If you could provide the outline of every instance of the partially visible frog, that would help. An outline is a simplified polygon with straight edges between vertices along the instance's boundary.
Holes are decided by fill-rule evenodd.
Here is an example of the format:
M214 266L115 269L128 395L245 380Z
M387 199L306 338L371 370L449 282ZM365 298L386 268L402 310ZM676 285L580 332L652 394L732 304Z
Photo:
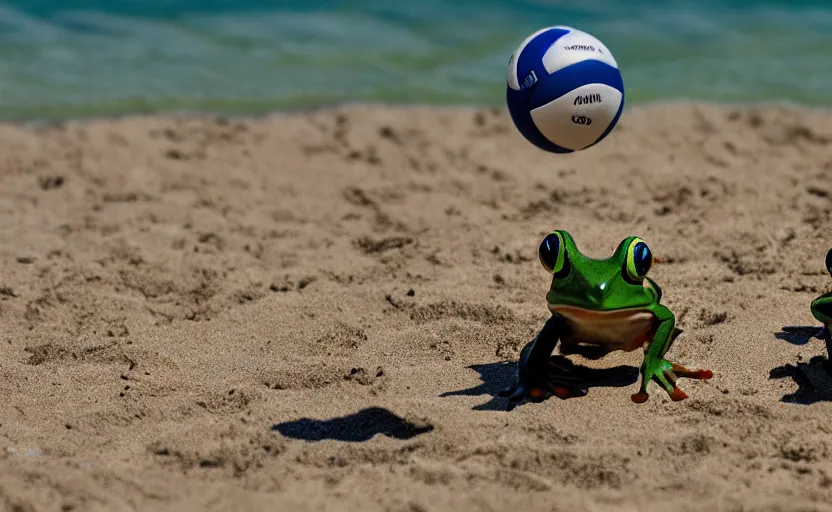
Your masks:
M818 336L825 340L828 360L832 360L832 281L826 287L823 293L811 303L811 312L816 319L824 325ZM832 248L826 253L825 267L832 277Z
M557 369L549 360L559 340L562 353L579 353L588 348L600 349L602 355L615 350L631 352L643 347L645 355L641 369L642 380L639 391L631 396L634 402L643 404L649 397L647 390L648 383L654 380L663 387L673 401L684 400L688 395L677 386L677 378L710 379L714 374L709 370L691 370L663 358L681 331L676 327L674 314L661 303L662 291L656 283L646 276L654 261L651 250L641 238L632 236L621 241L613 255L606 259L594 259L581 254L569 232L560 230L549 233L538 248L539 259L544 268L553 275L547 301L551 315L537 336L523 348L520 355L516 383L500 394L509 399L511 406L525 400L540 401L554 394L561 398L586 395L587 390L574 376Z

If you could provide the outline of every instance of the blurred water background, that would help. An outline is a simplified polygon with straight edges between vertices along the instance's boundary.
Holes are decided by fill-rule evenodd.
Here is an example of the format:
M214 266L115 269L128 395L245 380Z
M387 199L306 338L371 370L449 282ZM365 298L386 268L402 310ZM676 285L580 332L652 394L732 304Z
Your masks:
M531 32L548 25L566 24L590 32L611 48L622 70L630 104L652 100L697 99L735 103L770 101L829 106L832 102L832 0L570 0L21 0L0 2L0 119L21 119L80 117L156 111L209 111L230 114L253 114L285 109L302 109L350 101L364 102L503 105L506 69L511 52Z

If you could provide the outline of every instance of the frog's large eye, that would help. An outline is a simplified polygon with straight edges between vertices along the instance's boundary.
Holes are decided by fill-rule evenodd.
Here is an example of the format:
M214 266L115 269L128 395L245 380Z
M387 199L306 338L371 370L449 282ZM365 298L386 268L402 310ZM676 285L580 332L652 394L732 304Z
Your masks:
M539 260L544 268L549 272L556 275L561 274L567 267L566 250L563 242L563 238L561 234L557 232L552 232L547 235L540 244L538 251Z
M626 264L626 274L633 282L640 282L644 279L651 267L653 262L653 255L646 243L639 238L635 238L631 243L628 249Z
M825 264L827 269L831 276L832 274L832 249L831 249L826 253Z

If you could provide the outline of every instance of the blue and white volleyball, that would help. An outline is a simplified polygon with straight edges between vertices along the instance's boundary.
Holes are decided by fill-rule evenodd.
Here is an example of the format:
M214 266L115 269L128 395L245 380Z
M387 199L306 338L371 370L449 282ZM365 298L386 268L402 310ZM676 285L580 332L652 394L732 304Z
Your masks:
M535 32L523 41L512 55L508 66L507 81L507 104L513 122L524 137L539 148L554 153L568 153L585 149L603 140L613 129L619 120L624 104L624 86L617 63L609 49L600 41L588 33L566 26L552 26Z

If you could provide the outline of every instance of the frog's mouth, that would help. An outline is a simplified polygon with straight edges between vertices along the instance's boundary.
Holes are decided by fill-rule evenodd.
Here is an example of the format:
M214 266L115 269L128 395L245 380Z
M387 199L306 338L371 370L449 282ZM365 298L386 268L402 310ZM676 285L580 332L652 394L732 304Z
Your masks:
M646 312L644 308L639 307L605 310L599 310L584 308L576 306L563 304L549 304L549 308L552 313L557 313L563 316L590 319L608 319L625 318L630 316L635 313Z
M635 342L640 342L651 330L654 326L655 316L651 312L641 308L630 308L604 311L587 309L574 306L554 304L549 307L551 312L563 318L569 326L570 333L568 337L572 341L582 343L589 343L611 345L630 345Z

